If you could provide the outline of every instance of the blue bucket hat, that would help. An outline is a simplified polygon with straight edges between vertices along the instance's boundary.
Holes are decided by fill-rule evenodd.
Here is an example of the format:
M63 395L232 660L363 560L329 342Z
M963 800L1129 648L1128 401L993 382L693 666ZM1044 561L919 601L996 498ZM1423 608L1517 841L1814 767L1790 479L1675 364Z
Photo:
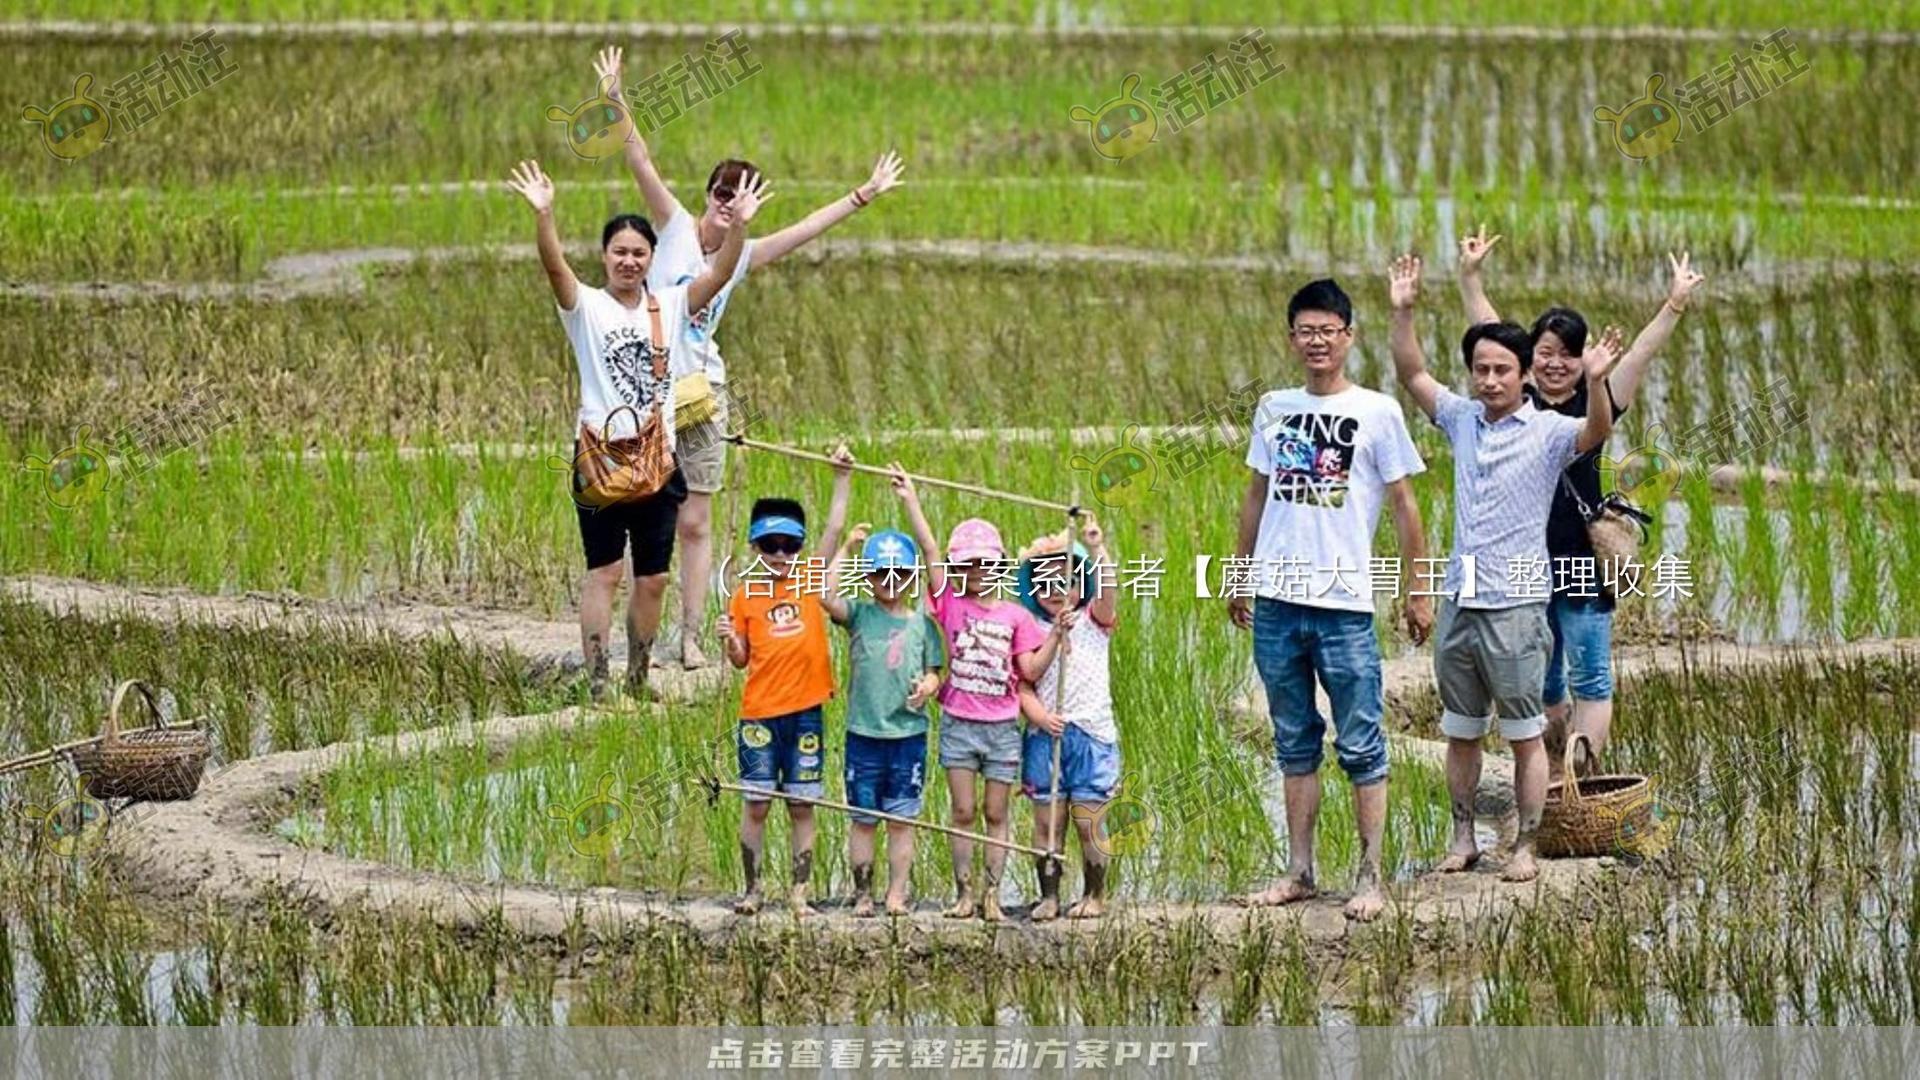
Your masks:
M899 530L887 529L875 533L868 538L863 547L862 558L876 570L912 570L919 566L919 550L911 537Z
M750 527L749 542L755 542L767 536L779 535L792 537L804 541L807 535L805 527L802 523L790 517L782 516L767 516L754 521Z

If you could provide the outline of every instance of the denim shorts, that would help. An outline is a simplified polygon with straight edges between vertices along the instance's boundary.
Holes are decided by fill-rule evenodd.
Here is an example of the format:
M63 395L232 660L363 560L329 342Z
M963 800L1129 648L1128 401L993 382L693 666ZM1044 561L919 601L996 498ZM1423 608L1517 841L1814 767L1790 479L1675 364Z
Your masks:
M1121 770L1121 755L1117 743L1104 743L1070 722L1062 737L1059 791L1072 803L1105 803L1113 798L1119 786ZM1052 755L1053 737L1040 728L1028 728L1024 742L1023 792L1037 804L1048 804L1052 787Z
M863 810L876 810L897 816L916 817L922 812L927 741L925 733L899 738L880 738L849 731L846 737L844 776L848 804ZM867 814L853 813L851 817L855 823L874 824L881 819Z
M736 733L737 759L741 781L744 785L813 798L824 797L824 726L822 709L817 707L762 720L739 720ZM746 802L768 802L770 795L745 795Z
M1546 705L1558 705L1567 699L1569 689L1577 700L1606 701L1613 697L1613 683L1611 671L1613 611L1598 605L1556 596L1549 605L1548 616L1553 645L1545 677L1543 699Z
M1255 664L1266 690L1278 764L1284 776L1312 775L1321 767L1327 719L1319 713L1315 695L1316 679L1325 688L1332 707L1337 760L1355 787L1385 780L1388 772L1387 742L1382 727L1384 698L1380 655L1372 613L1315 607L1264 597L1256 599L1253 626Z
M989 781L1013 784L1020 782L1021 746L1020 726L1016 721L984 722L943 715L939 741L940 764L944 768L963 768L984 774Z

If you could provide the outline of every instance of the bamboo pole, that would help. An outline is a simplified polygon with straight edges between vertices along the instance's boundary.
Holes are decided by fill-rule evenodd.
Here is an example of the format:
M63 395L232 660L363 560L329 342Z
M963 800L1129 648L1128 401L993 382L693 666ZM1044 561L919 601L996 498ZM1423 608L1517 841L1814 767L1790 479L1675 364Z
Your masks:
M982 834L970 832L950 826L875 810L864 810L844 803L722 781L713 776L698 780L708 791L710 802L716 801L721 790L760 796L850 813L855 813L952 836L956 836L1041 858L1050 857L1050 852Z
M938 487L975 495L1068 514L1070 518L1078 518L1079 506L1058 503L972 484L909 473L907 477L919 485ZM890 469L856 462L849 464L834 461L830 456L796 448L749 439L742 434L729 435L727 440L743 448L769 452L836 467L845 467L855 471L890 479L894 475Z
M1059 868L1064 852L1065 821L1058 813L1059 785L1061 777L1064 731L1051 737L1051 764L1048 808L1051 851L1048 856L1054 870ZM1054 709L1056 715L1064 715L1067 669L1071 653L1070 632L1062 635L1056 661L1056 687ZM1071 585L1074 581L1072 557L1075 532L1079 515L1077 508L1078 486L1076 480L1073 496L1077 507L1068 510L1063 552L1064 564L1064 579Z
M57 745L0 763L0 776L52 763L75 750L100 742L105 735L97 735L91 737ZM141 731L193 729L199 726L196 721L176 721L129 731L123 734L132 734Z

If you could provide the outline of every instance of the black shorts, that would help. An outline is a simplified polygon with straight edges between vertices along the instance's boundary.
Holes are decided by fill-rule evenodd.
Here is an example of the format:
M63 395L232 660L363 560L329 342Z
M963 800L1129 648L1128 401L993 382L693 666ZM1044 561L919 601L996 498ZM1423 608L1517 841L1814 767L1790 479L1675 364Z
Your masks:
M679 509L687 494L687 487L680 470L676 468L667 485L658 493L646 499L621 503L598 509L575 504L587 568L593 570L619 561L626 553L631 537L633 577L644 577L667 573L673 553Z

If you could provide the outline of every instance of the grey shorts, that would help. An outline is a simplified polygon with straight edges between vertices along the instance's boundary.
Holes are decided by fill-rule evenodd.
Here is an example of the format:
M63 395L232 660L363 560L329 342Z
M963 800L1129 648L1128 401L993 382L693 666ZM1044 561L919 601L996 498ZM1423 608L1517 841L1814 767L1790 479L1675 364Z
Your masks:
M1452 599L1442 599L1436 625L1434 669L1443 706L1442 733L1451 738L1473 739L1485 736L1497 715L1501 737L1512 742L1539 737L1546 727L1542 690L1552 643L1545 602L1501 609L1458 608Z
M719 491L723 485L727 452L725 409L722 405L714 419L688 427L678 432L676 438L677 459L689 493L710 495Z
M1019 721L989 722L974 721L943 715L939 741L940 764L944 768L962 768L983 773L989 781L1015 784L1020 781L1022 739Z

